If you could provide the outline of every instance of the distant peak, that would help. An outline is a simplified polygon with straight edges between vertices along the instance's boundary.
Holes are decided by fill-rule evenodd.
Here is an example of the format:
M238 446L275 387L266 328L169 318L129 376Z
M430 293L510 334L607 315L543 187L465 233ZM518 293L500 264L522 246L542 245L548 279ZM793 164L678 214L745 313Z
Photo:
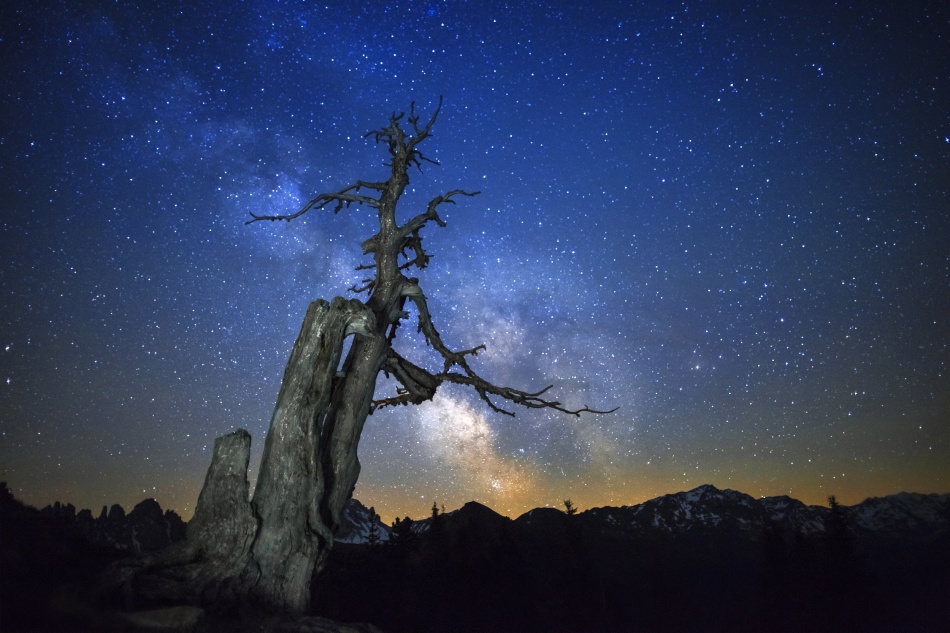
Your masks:
M687 497L695 500L707 495L719 495L722 491L710 484L704 484L691 490L679 494L685 495Z
M475 501L469 501L462 506L457 512L464 514L473 513L484 514L488 514L500 516L496 511L485 505Z

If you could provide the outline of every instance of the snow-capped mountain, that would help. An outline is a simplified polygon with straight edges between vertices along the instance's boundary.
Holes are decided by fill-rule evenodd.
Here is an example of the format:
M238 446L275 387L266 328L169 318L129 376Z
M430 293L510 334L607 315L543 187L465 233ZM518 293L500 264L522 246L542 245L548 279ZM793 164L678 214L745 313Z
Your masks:
M768 525L803 535L810 535L825 532L831 509L818 506L808 506L788 496L757 498L732 490L720 490L710 485L704 485L692 490L662 496L634 506L594 508L578 515L590 528L601 524L602 530L626 532L631 534L654 533L684 533L697 530L729 529L760 534ZM918 530L929 532L950 532L950 495L901 493L883 498L872 498L854 506L842 508L852 530L867 532L904 532Z
M882 532L908 532L929 531L935 526L941 526L946 530L950 520L950 495L907 493L900 493L882 498L870 498L850 509L851 513L858 528L869 531Z
M438 517L410 522L411 530L395 530L392 547L340 547L340 557L316 581L316 591L333 596L327 604L346 605L350 619L372 613L381 625L400 626L393 613L421 613L419 622L403 630L426 630L418 623L474 622L473 630L534 630L557 631L619 630L786 631L947 631L950 618L945 606L950 584L950 494L900 494L835 508L808 505L787 496L759 498L706 485L629 506L596 508L570 515L556 508L536 508L512 520L474 501ZM367 577L387 592L366 591ZM366 509L351 516L367 517Z
M358 500L351 498L347 503L344 509L342 524L337 533L334 540L339 543L364 544L370 541L371 526L375 524L378 542L384 542L390 539L390 528L383 523L373 509L365 506Z
M761 524L762 508L752 497L732 490L719 490L710 485L704 485L690 491L662 496L634 506L597 508L586 511L579 516L592 523L603 521L612 527L623 531L642 532L656 531L667 532L676 532L733 525L740 528L750 528Z
M820 535L826 531L831 511L828 507L810 506L788 496L776 496L757 499L749 495L729 489L722 490L707 484L688 491L665 495L634 506L592 508L577 515L578 522L588 531L618 537L715 532L734 532L758 538L767 527L788 535L795 534L805 536ZM950 534L950 494L902 493L881 498L871 498L853 506L842 506L850 531L864 534ZM337 543L366 543L369 537L371 510L352 498L344 511L344 523L337 535ZM565 513L553 508L536 508L518 517L514 522L520 529L542 533L558 529ZM490 510L472 502L462 508L442 515L450 522L457 513L466 517L473 506ZM379 541L387 541L391 530L376 516L375 520ZM413 521L412 532L422 534L429 530L430 518Z
M758 501L764 511L764 519L777 526L781 526L784 530L805 535L811 535L825 532L828 509L817 506L808 506L800 501L787 496L764 497Z

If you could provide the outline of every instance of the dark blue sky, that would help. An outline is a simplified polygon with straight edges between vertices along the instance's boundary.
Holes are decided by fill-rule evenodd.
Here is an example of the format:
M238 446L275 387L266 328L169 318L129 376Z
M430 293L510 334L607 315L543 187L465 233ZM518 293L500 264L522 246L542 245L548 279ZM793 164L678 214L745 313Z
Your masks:
M41 506L57 499L96 509L109 502L129 506L148 495L190 517L217 436L243 426L255 437L255 468L287 356L309 301L343 294L359 278L360 242L376 232L370 210L312 214L290 224L244 226L249 213L291 213L317 193L386 177L385 150L362 136L414 102L427 117L442 94L446 103L424 152L441 163L416 174L400 208L405 219L436 195L458 188L483 192L444 210L448 228L427 227L424 237L434 260L421 277L439 330L456 349L488 344L477 364L484 376L527 390L548 385L570 406L621 407L615 414L581 418L525 410L515 420L491 413L463 389L447 389L432 404L379 412L368 420L359 449L363 470L355 495L384 516L425 514L434 500L451 509L473 498L511 516L570 496L578 506L622 505L706 483L759 495L788 494L816 504L832 493L847 503L902 490L950 491L950 45L950 13L943 3L652 3L348 2L128 3L13 1L1 7L0 184L5 202L0 231L0 476L24 500ZM434 359L405 328L401 348L420 361Z

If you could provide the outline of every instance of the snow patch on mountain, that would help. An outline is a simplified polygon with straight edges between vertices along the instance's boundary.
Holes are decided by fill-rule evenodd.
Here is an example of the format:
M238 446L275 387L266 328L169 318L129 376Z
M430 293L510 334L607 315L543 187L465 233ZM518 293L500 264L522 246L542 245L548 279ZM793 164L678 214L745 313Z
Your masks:
M384 524L372 508L368 508L359 501L351 498L347 503L344 509L341 525L334 539L336 543L364 544L369 542L371 526L375 524L378 541L383 542L388 541L390 537L390 528Z
M758 539L768 531L777 530L788 537L795 534L810 536L824 534L830 518L830 508L810 506L788 496L756 498L734 490L717 488L707 484L691 490L662 496L634 506L592 508L576 515L575 519L596 532L630 536L654 534L685 534L700 531L739 532ZM871 498L854 506L842 506L852 530L881 533L937 532L950 534L950 494L901 493L883 498ZM344 524L337 536L337 542L364 543L368 540L370 510L354 499L344 512ZM556 508L535 508L520 516L515 523L526 527L552 525L565 514ZM478 504L470 503L461 509L446 513L444 517L491 512ZM429 530L431 518L412 522L412 530L419 535ZM391 530L376 518L380 542L388 540Z
M787 534L815 535L825 533L830 513L829 508L808 505L787 496L764 497L760 499L730 489L720 490L709 484L695 489L655 498L635 506L593 508L581 514L583 520L603 531L638 533L685 533L697 530L733 529L752 534L761 534L766 528L777 529ZM851 507L842 506L854 530L904 532L917 529L931 531L936 527L950 532L950 495L901 493L883 498L872 498Z

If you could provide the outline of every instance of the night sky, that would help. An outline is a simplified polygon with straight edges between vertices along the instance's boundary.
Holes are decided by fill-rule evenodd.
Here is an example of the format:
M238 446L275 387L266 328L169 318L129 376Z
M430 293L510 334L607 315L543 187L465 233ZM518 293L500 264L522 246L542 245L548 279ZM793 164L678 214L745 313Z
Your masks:
M932 3L592 2L177 2L13 2L0 7L0 192L0 476L20 499L39 507L58 499L94 509L153 497L190 519L216 437L243 426L253 435L252 483L286 361L309 301L341 295L362 278L360 242L377 232L372 208L313 212L291 223L245 223L250 214L291 214L318 193L388 176L385 148L362 136L414 101L425 120L443 95L446 104L422 152L441 163L415 173L398 210L405 221L434 197L456 188L483 193L439 208L448 227L427 226L423 234L433 262L419 276L443 340L456 349L488 344L473 366L495 383L533 390L553 383L552 396L573 407L620 408L603 416L520 410L514 419L491 412L468 390L446 386L431 404L379 411L368 419L358 450L363 469L354 495L383 516L425 516L434 501L450 510L474 499L510 516L570 497L579 508L630 504L707 483L759 496L785 494L820 505L833 493L845 504L900 491L950 492L950 4ZM440 366L410 326L395 345L410 358ZM379 382L378 396L392 395L393 384Z

